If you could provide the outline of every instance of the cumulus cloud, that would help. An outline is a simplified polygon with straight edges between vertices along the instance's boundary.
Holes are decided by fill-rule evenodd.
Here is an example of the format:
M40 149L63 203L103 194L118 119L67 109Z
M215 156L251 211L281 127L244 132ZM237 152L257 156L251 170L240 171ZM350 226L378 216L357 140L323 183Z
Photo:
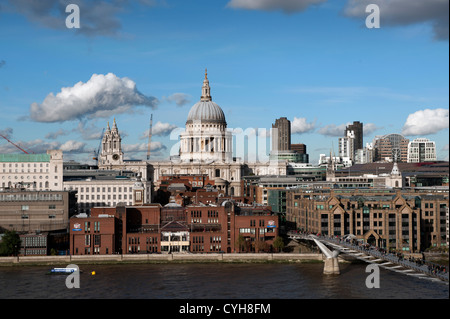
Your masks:
M105 1L81 0L73 0L69 1L59 0L43 0L39 1L31 0L10 0L9 5L4 9L23 15L31 22L47 28L61 30L68 30L65 23L67 16L71 13L66 13L65 11L68 4L77 4L80 10L80 28L71 30L76 33L91 37L96 36L115 36L121 27L121 23L116 16L119 12L123 11L123 7L120 3L115 1L111 2Z
M449 109L437 108L439 109L430 109L420 110L416 112L409 115L404 125L402 130L402 134L407 136L416 135L422 135L433 134L445 129L449 128Z
M13 133L13 129L9 127L8 127L4 129L0 129L0 135L1 135L9 139L10 139Z
M353 124L349 122L348 123L339 125L331 124L325 126L319 129L318 132L319 133L323 135L337 137L345 137L345 133L347 126ZM363 131L364 135L369 135L378 130L382 128L380 126L379 128L376 124L372 123L363 123Z
M382 127L379 127L377 126L373 123L366 123L364 124L363 125L363 131L364 135L369 135L378 130L382 129Z
M315 121L311 123L307 123L307 122L306 118L300 118L294 117L294 119L291 123L291 133L294 134L300 134L304 133L311 132L315 129Z
M432 25L435 39L440 40L449 40L449 0L429 0L425 1L421 0L348 0L344 13L349 17L363 18L363 22L369 13L364 12L368 4L378 4L380 11L380 26L391 26L410 25L420 23L429 23Z
M59 131L54 132L50 132L45 135L45 138L50 139L55 139L59 137L60 136L67 135L68 133L68 132L62 129L57 130Z
M67 17L70 13L66 13L65 11L68 4L77 4L80 10L80 29L70 29L75 33L90 37L101 36L117 36L122 26L120 21L117 16L126 10L134 2L125 0L109 1L83 0L19 0L9 0L3 5L2 10L17 13L23 15L31 22L47 28L59 30L67 30L65 23ZM158 5L160 2L164 3L164 0L141 0L136 2L141 5L150 6Z
M337 126L334 124L327 125L319 129L318 132L319 133L323 135L330 136L340 137L344 137L346 128L349 123L347 124L342 124Z
M69 140L63 143L58 142L54 141L49 142L41 139L34 139L36 140L24 141L19 141L14 143L19 146L23 149L30 154L34 153L37 154L45 153L49 150L62 150L66 154L73 154L88 153L92 152L92 149L87 148L85 143L78 141L73 140ZM20 152L15 146L9 143L0 145L0 153L15 153Z
M190 103L190 95L183 93L175 93L171 95L164 99L171 103L175 103L176 105L181 107L182 106L186 104Z
M148 147L148 143L138 143L136 144L126 144L122 145L123 152L126 153L130 153L147 152ZM150 142L150 151L152 152L156 152L160 151L165 150L167 149L165 145L163 145L160 141Z
M286 13L290 13L302 11L308 8L309 6L318 4L328 1L326 0L232 0L228 2L227 6L232 8L239 9L260 10L273 11L277 10L281 10Z
M133 107L141 105L156 108L158 103L158 99L151 96L146 96L137 90L135 82L128 78L120 78L111 73L105 75L99 74L93 74L91 78L85 83L79 82L72 87L68 87L62 88L60 92L55 95L52 93L48 94L41 104L36 103L32 103L30 107L30 116L32 120L40 122L61 122L79 119L105 117L130 111Z
M155 136L168 136L174 129L178 128L178 126L168 123L163 123L159 121L157 123L152 126L152 135ZM142 134L141 139L146 138L148 138L148 135L149 131L147 130Z
M71 140L69 140L62 144L59 148L60 149L65 153L84 153L85 151L84 149L86 145L87 144L82 142Z
M35 153L37 154L42 153L46 153L47 150L52 149L58 149L61 143L55 142L47 142L40 139L35 140L27 141L26 142L22 141L15 141L14 143L29 153ZM15 153L20 152L15 146L9 143L5 143L7 144L0 145L0 153Z

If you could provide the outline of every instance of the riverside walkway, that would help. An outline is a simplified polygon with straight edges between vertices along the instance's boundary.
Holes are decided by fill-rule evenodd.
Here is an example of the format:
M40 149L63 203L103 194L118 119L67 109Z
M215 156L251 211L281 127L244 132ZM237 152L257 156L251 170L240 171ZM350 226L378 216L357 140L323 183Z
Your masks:
M351 234L342 238L336 238L325 236L320 236L292 231L287 234L289 238L297 241L300 240L318 241L334 250L334 253L345 254L368 263L376 264L383 268L410 276L433 281L448 283L449 279L448 271L447 267L445 267L412 259L408 259L396 254L390 253L376 247L365 244L358 243Z

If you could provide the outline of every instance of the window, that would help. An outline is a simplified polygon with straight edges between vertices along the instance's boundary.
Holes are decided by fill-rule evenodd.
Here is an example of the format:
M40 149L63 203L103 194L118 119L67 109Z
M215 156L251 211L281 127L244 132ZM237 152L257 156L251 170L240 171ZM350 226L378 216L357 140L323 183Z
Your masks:
M94 245L99 246L101 245L101 235L94 235Z

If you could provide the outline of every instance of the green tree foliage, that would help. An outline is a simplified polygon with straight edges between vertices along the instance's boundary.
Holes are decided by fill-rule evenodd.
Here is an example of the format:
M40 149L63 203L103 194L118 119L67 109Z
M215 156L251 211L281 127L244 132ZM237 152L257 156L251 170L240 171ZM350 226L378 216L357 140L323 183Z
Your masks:
M282 237L278 236L279 237L276 237L273 243L274 250L275 248L277 251L281 251L284 247L284 242Z
M19 235L14 231L6 231L3 235L3 236L0 243L0 255L3 256L8 256L17 255L20 249L21 243L21 241Z

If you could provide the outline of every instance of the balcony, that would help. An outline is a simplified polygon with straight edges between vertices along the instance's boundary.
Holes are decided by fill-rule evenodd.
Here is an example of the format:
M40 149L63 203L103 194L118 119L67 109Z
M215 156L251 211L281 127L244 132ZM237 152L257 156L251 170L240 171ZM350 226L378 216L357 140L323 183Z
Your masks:
M217 224L209 223L210 224L202 223L192 223L194 224L189 224L188 227L190 228L191 232L214 232L221 231L222 229L221 224Z

